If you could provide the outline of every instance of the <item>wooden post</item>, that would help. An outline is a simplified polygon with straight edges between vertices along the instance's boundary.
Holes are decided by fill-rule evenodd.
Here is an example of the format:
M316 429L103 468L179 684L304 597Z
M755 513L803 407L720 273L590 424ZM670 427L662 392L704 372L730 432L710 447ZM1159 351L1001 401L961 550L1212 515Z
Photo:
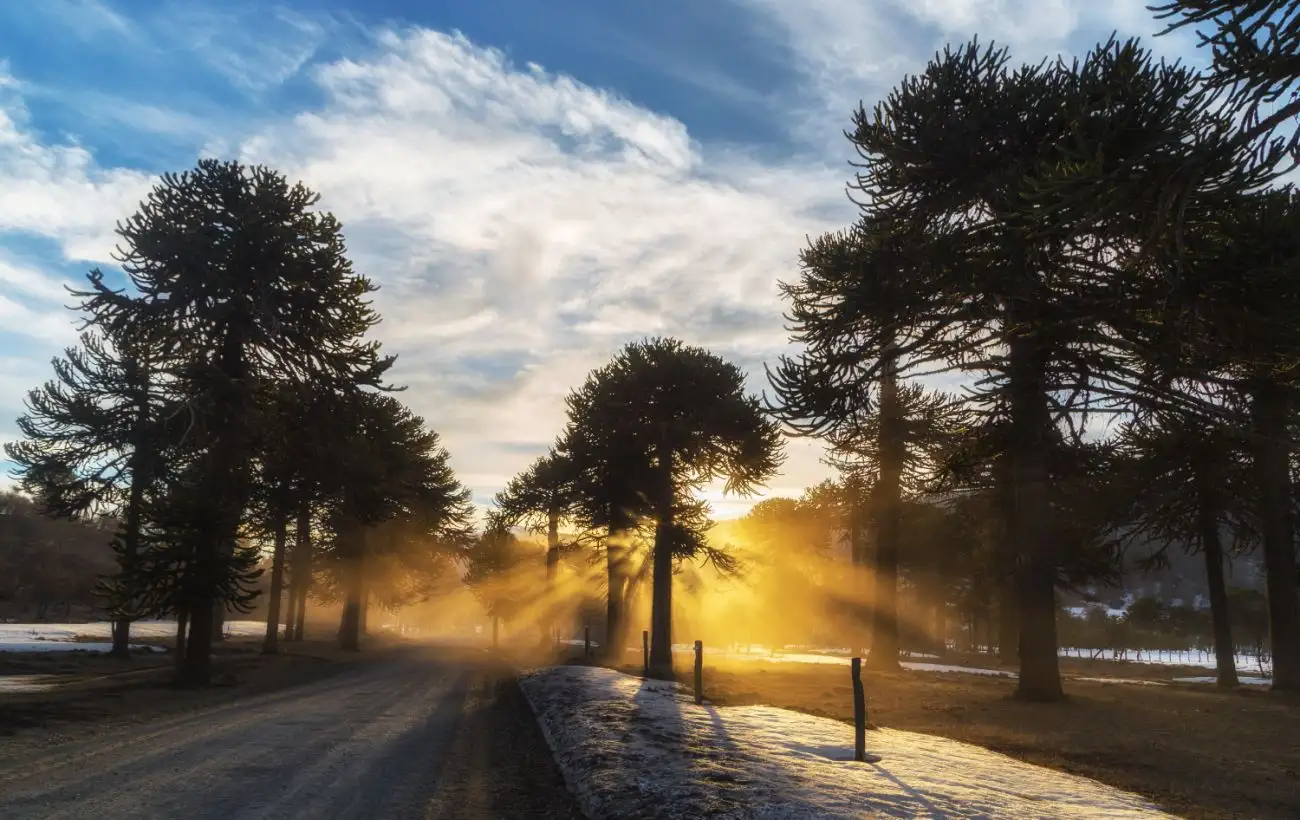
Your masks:
M589 659L591 654L590 637L590 626L584 626L584 659Z
M643 630L643 674L648 678L650 669L649 654L649 630Z
M703 702L702 669L703 667L703 644L701 640L696 640L694 643L695 656L694 665L694 689L695 701L698 705Z
M861 677L861 657L854 657L851 661L851 669L854 703L855 755L854 760L862 763L866 761L865 735L867 716L864 689Z

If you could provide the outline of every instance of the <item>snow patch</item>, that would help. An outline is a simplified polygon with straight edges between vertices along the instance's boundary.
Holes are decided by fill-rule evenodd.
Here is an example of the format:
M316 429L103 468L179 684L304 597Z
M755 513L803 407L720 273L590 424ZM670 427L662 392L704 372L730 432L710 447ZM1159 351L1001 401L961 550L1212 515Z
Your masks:
M765 706L719 708L708 704L697 705L676 684L642 679L595 667L567 666L530 671L520 681L565 777L590 818L787 818L791 820L860 817L1136 818L1169 817L1144 799L1086 779L1027 764L975 746L933 736L886 729L868 732L868 751L883 758L878 764L852 763L852 728L838 721Z
M0 624L0 652L64 652L69 651L106 652L111 650L111 622L91 622L87 623L30 623ZM151 620L132 622L130 636L136 639L158 639L175 637L176 622ZM244 637L265 634L265 624L257 621L228 621L224 626L227 635ZM138 651L147 651L157 647L132 644L131 649ZM103 641L88 640L97 638Z
M1240 685L1249 686L1271 686L1271 679L1253 676L1242 676L1238 675L1238 681ZM1196 677L1181 677L1172 679L1176 682L1183 683L1213 684L1218 682L1216 676L1198 676Z

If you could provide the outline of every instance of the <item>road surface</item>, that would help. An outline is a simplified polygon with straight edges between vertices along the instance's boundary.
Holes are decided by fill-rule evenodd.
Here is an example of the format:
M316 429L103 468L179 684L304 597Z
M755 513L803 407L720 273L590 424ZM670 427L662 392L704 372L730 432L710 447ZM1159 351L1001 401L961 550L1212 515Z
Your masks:
M138 818L195 820L314 819L577 817L531 716L512 681L478 652L420 649L398 653L320 681L131 725L109 728L101 735L0 761L0 818L53 820Z

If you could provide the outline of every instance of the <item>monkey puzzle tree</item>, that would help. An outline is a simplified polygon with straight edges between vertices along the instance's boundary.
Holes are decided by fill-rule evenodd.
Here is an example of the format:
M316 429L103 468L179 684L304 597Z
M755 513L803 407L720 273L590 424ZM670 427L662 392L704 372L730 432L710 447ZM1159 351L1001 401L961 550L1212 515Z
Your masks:
M201 526L196 530L192 568L194 608L184 668L187 682L204 685L209 681L212 626L229 554L239 533L250 494L257 384L276 379L340 389L358 385L377 385L392 361L379 357L378 344L362 338L379 320L366 298L376 287L350 269L339 224L331 215L313 209L319 196L269 169L207 159L183 174L165 174L134 215L117 227L122 241L117 258L138 296L110 288L96 270L83 305L92 323L110 336L136 331L158 346L170 363L171 386L196 419L194 435L200 436L193 473Z
M655 523L651 633L651 673L660 676L672 675L671 638L672 578L676 559L696 553L701 543L682 503L684 493L722 478L727 493L750 493L775 472L782 460L780 434L776 425L765 417L757 399L746 394L743 371L704 349L661 337L627 345L605 371L583 415L575 418L573 426L590 430L641 465L636 474L645 481L638 488Z
M619 429L604 423L609 415L607 388L613 372L613 364L592 371L581 386L573 390L566 398L569 421L555 449L571 466L574 515L584 529L605 532L604 547L606 570L606 626L605 653L616 661L625 647L624 603L631 578L629 562L634 532L649 510L643 490L648 480L649 466L636 440L619 434Z
M438 552L459 547L468 536L473 510L469 490L458 482L437 434L425 428L424 421L389 394L355 391L346 400L344 417L353 433L338 443L341 455L340 483L332 500L333 557L343 575L344 607L339 638L343 649L359 650L366 593L367 564L372 556L399 555L408 550Z
M121 570L117 579L106 579L100 587L114 616L111 655L129 656L129 624L134 614L125 604L131 595L121 587L139 548L146 494L161 468L167 424L160 411L164 400L155 376L149 343L122 333L112 339L90 331L82 334L79 347L67 349L63 358L53 360L54 379L28 393L25 412L16 423L24 438L4 446L24 489L38 499L47 514L62 517L112 513L123 523L112 544Z
M1160 20L1170 20L1162 35L1188 26L1196 30L1201 47L1209 47L1212 57L1212 69L1204 79L1204 85L1212 91L1229 91L1228 102L1245 112L1245 129L1241 138L1248 142L1273 132L1289 120L1300 118L1300 43L1300 3L1295 0L1173 0L1149 7ZM1300 127L1283 137L1290 151L1300 148ZM1266 116L1261 116L1261 108L1285 99L1289 92L1291 99Z
M547 587L554 603L561 548L560 531L562 523L571 520L576 510L575 478L572 462L565 456L552 451L533 462L525 471L511 479L503 490L494 497L496 514L504 526L521 524L531 531L546 530L547 546L545 557Z
M1120 230L1102 231L1095 220L1066 219L1063 211L1025 206L1028 197L1040 190L1035 175L1058 160L1064 143L1094 137L1078 120L1083 98L1136 129L1165 127L1164 94L1194 79L1153 60L1134 43L1110 42L1095 49L1089 72L1060 62L1009 70L1007 52L974 44L940 54L920 75L908 78L869 114L859 110L851 137L863 159L854 188L863 193L860 253L869 248L871 264L857 264L858 275L835 277L814 310L841 314L842 335L828 364L812 368L805 380L824 395L833 395L878 376L884 366L870 362L894 345L913 368L934 363L976 374L983 414L1004 406L1009 423L1008 474L1017 500L1007 527L1015 547L1021 618L1019 696L1047 701L1062 697L1056 644L1054 591L1063 546L1050 536L1050 478L1046 460L1059 425L1103 401L1126 402L1136 386L1116 349L1122 340L1113 327L1136 308L1128 289L1135 249ZM842 418L847 397L826 402ZM1106 130L1097 139L1121 139Z
M1225 575L1222 533L1225 527L1231 530L1234 548L1240 549L1253 539L1253 489L1249 468L1248 425L1161 411L1124 424L1118 440L1119 458L1115 473L1130 503L1116 516L1117 524L1127 529L1125 540L1132 542L1140 538L1156 545L1157 551L1144 558L1147 565L1161 565L1166 549L1175 544L1203 552L1213 628L1218 685L1229 689L1238 686Z

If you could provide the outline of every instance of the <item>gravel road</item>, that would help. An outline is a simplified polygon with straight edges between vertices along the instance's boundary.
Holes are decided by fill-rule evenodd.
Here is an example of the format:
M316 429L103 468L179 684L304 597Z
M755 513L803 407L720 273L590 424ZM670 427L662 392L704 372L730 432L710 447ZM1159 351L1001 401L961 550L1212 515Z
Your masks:
M466 817L577 817L539 732L508 673L476 652L427 648L402 652L317 682L128 726L109 727L97 736L48 748L10 749L0 759L0 818L70 819L177 818L184 820L243 820L281 818L327 818L352 819ZM466 742L481 746L485 717L496 729L488 743L503 750L465 754ZM466 785L483 794L471 812L465 802ZM530 760L526 769L498 761Z

